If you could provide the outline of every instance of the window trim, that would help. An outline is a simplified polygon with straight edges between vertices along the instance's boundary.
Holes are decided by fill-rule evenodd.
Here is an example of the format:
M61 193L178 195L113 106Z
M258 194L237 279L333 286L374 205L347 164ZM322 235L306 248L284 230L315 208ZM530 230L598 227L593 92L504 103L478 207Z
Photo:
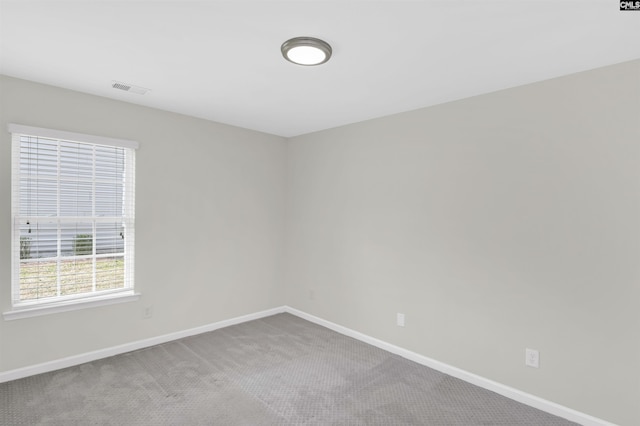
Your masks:
M3 313L4 320L11 320L87 308L139 300L140 294L135 292L134 284L127 290L114 292L108 291L97 293L92 293L67 299L58 297L49 301L25 301L16 303L14 298L15 286L18 285L15 275L18 271L14 262L20 261L15 258L14 247L16 238L15 233L15 215L14 208L12 205L12 240L11 305L9 310ZM29 126L20 124L10 123L7 127L11 137L13 151L14 135L24 135L75 142L128 148L134 151L139 147L138 142L129 140L111 138L66 131ZM134 262L133 250L129 255L124 258L125 262ZM134 224L135 222L135 194L131 204ZM16 197L14 184L12 181L12 203L14 203ZM133 183L135 189L135 158L133 165L134 174ZM12 160L12 180L14 179L14 165ZM12 158L16 154L12 152Z
M11 123L8 126L8 131L12 134L14 133L27 134L31 136L37 136L45 138L65 140L75 142L82 142L101 145L106 145L137 149L139 146L138 142L129 140L112 138L73 132L22 125Z
M84 298L78 298L61 301L20 306L12 308L8 311L3 312L3 316L5 321L20 319L51 314L78 310L100 306L136 301L140 298L141 294L132 291L113 293L109 294L89 296Z

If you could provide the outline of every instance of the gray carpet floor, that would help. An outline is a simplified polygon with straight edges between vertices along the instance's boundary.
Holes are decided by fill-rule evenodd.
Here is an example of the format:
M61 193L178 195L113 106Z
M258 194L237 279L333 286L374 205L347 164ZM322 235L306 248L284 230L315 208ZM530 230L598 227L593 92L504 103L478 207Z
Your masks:
M524 405L288 314L280 314L149 348L57 371L0 384L0 425L366 425L528 425L543 426L576 424Z

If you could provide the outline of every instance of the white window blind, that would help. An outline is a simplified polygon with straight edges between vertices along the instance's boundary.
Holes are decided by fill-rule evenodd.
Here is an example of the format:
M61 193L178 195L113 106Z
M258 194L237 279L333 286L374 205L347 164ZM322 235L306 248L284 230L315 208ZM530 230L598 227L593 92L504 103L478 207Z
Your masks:
M133 293L134 264L135 186L135 142L98 137L12 124L8 127L12 135L12 203L13 231L12 298L14 307L38 305L123 292Z

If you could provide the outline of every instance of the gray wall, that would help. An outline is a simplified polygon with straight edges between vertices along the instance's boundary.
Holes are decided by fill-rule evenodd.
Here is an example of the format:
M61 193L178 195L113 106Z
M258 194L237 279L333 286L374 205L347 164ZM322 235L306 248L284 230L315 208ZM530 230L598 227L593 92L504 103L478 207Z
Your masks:
M0 76L0 200L0 308L3 313L10 308L10 242L11 228L10 205L10 138L6 125L10 122L138 141L136 184L136 287L142 294L141 301L11 321L0 320L0 372L190 328L283 305L282 278L286 139L197 119L11 78ZM153 318L143 319L143 309L153 305Z
M287 301L291 306L463 369L595 416L628 425L640 425L640 90L640 61L636 61L295 138L289 143L287 205ZM524 367L525 347L540 350L540 369ZM395 326L397 312L406 314L406 328Z

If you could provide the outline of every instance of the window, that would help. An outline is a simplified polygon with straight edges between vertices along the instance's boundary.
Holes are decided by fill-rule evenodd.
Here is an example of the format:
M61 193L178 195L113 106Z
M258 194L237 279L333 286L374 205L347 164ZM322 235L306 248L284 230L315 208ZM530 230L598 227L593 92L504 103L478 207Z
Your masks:
M84 302L96 302L134 295L134 216L135 142L11 124L8 129L12 134L12 216L13 220L12 275L12 304L14 312L40 310L46 307L67 307Z

